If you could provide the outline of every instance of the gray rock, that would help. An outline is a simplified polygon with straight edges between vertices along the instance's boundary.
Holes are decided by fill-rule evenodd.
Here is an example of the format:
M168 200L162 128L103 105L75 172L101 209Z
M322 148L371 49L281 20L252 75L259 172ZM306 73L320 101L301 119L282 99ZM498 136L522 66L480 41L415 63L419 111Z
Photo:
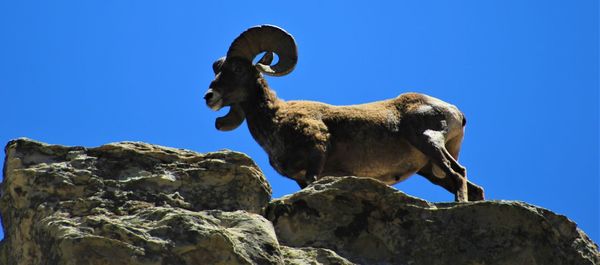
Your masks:
M349 265L356 264L351 262L346 259L339 256L334 252L330 250L322 248L314 248L310 247L302 248L298 248L288 247L282 246L281 249L283 253L284 257L284 264L289 265Z
M462 264L483 265L502 264L511 265L526 264L530 265L571 264L600 264L600 256L597 246L570 220L547 210L520 202L498 201L434 204L409 196L376 180L352 177L322 179L302 191L271 202L266 214L267 218L273 223L280 243L291 247L317 247L330 249L354 262L362 264Z
M3 196L2 201L5 205L20 208L28 207L27 203L37 204L42 202L71 200L79 198L94 198L90 203L117 205L140 201L147 202L157 205L167 205L192 210L220 209L225 211L244 210L259 214L271 198L271 188L261 171L249 157L239 152L225 151L203 154L182 150L135 142L112 143L95 148L73 147L46 144L26 139L11 141L6 147L5 174L6 178L3 184L5 191L9 185L8 196ZM90 207L85 207L78 210L85 210Z
M41 254L32 256L31 260L19 264L63 264L67 265L92 264L121 264L125 265L160 264L282 264L282 256L271 224L259 215L242 211L226 212L219 210L212 210L196 212L173 207L151 207L140 209L134 213L126 215L116 215L107 213L77 217L68 217L68 213L61 211L50 214L37 222L32 231L33 242L37 242Z
M366 264L600 264L599 248L566 217L520 202L498 201L434 204L404 194L375 180L351 177L322 179L304 190L269 203L271 190L259 168L245 154L229 151L200 154L190 151L132 142L114 143L95 148L69 147L41 143L26 139L18 139L7 144L4 166L4 180L0 187L0 211L6 236L0 244L0 265L29 264L88 265L105 264L293 264L299 265Z
M240 153L228 151L204 154L140 143L123 142L106 145L96 148L70 147L45 144L25 139L20 139L7 144L0 204L5 234L0 251L0 264L283 264L283 257L271 224L260 215L270 198L271 190L259 168L246 156Z

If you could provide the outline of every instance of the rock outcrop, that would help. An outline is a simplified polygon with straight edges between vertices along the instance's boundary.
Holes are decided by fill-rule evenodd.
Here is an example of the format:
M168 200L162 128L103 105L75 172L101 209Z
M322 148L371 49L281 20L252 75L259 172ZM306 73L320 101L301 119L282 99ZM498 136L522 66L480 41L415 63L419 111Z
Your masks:
M271 189L260 170L250 158L241 153L226 151L204 154L140 143L127 142L110 144L96 148L68 147L45 144L25 139L20 139L7 144L0 204L5 236L0 249L0 264L73 264L271 264L343 264L348 262L331 251L317 248L292 248L279 245L271 223L260 215L270 200Z
M426 264L430 265L445 264L527 264L531 265L564 264L600 264L600 259L597 247L576 225L565 217L521 202L501 201L491 201L433 204L407 195L372 179L350 177L342 178L328 178L322 179L303 190L270 203L266 216L274 225L280 244L297 247L307 246L328 248L356 263L365 264Z
M4 179L0 189L0 208L5 236L0 245L0 264L313 264L600 264L599 248L566 217L520 202L496 201L456 204L434 204L412 197L374 180L351 177L322 179L306 189L280 199L271 201L271 189L260 170L250 158L241 153L225 151L203 154L142 143L122 142L91 148L50 145L25 139L8 142L4 167Z

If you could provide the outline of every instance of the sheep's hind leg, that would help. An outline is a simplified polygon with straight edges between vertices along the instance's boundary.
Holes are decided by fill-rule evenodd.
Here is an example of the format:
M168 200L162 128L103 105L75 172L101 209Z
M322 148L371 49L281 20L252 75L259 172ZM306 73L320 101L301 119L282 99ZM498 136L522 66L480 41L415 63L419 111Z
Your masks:
M455 136L454 138L450 139L446 142L446 148L453 158L458 162L458 158L463 138L462 134L459 136ZM467 179L468 193L468 197L469 201L480 201L485 199L484 191L483 188L473 183Z
M424 177L432 183L442 187L453 194L456 194L456 187L454 181L449 178L439 178L434 175L432 171L432 165L433 164L429 163L416 174L418 174ZM484 200L484 193L483 188L475 184L468 180L467 179L468 197L469 201L475 201Z
M431 130L426 130L415 136L409 138L409 140L413 145L427 156L428 156L432 163L439 167L446 174L445 178L451 178L454 183L454 187L455 201L462 202L468 201L468 184L466 174L466 169L459 164L452 156L445 147L443 132ZM442 187L448 186L447 181L439 181Z

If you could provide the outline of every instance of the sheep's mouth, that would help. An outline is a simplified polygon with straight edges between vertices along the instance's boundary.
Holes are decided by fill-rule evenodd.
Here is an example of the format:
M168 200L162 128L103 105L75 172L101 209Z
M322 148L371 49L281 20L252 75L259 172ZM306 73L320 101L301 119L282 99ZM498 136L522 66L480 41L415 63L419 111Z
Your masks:
M223 102L222 98L218 98L220 99L214 99L206 102L207 106L214 111L219 111L223 106Z
M223 98L219 92L215 91L211 88L209 88L209 90L205 93L204 98L208 107L215 111L216 111L220 110L223 106Z

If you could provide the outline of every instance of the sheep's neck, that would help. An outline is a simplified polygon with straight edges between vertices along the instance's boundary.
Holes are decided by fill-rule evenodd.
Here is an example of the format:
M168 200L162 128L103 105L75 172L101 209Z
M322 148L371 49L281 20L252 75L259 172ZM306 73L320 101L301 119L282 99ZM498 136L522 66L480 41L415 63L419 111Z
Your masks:
M265 79L259 76L255 87L256 91L250 99L242 104L242 106L246 115L248 127L252 135L259 144L266 150L273 144L271 140L276 124L276 115L281 106L284 102L276 96L275 92L270 89Z

